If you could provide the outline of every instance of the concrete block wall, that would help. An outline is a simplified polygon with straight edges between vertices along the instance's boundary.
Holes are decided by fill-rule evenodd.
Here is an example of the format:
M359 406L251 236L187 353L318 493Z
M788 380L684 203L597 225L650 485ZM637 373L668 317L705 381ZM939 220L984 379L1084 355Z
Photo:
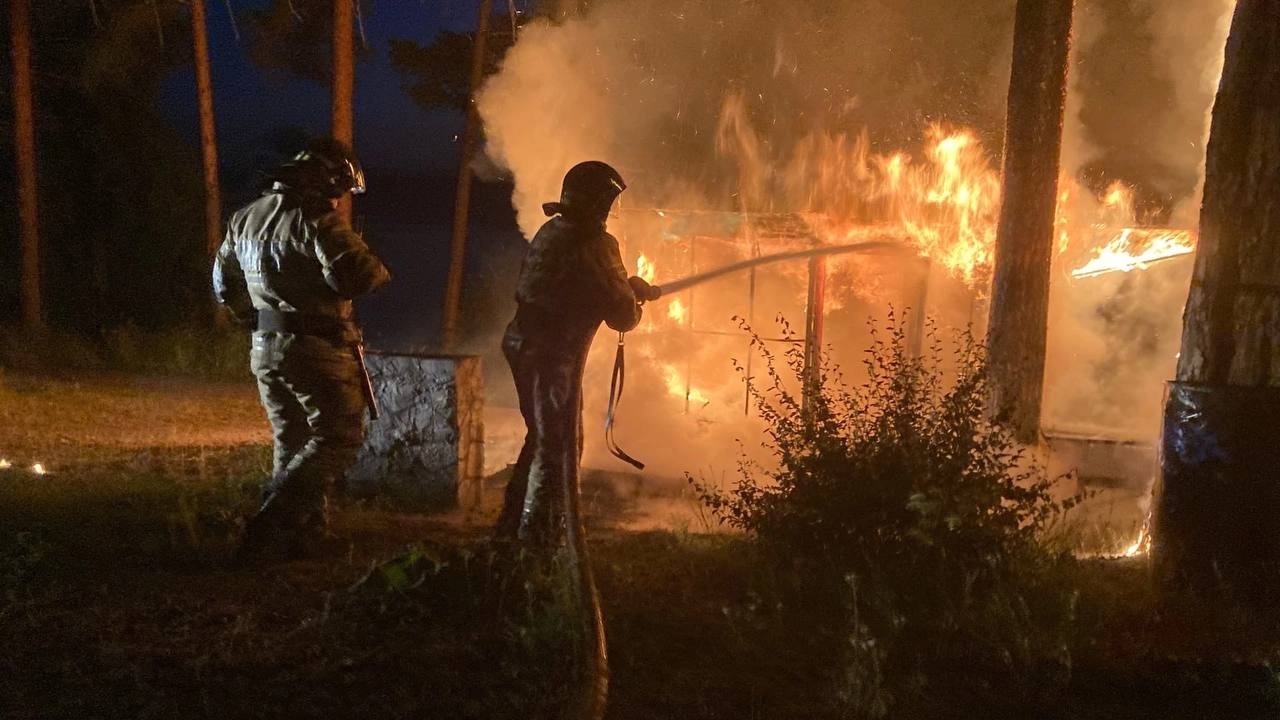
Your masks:
M475 356L440 356L370 352L366 360L382 416L369 424L366 442L347 478L347 489L352 495L385 499L392 505L412 510L430 510L479 505L484 465L484 389L480 358Z

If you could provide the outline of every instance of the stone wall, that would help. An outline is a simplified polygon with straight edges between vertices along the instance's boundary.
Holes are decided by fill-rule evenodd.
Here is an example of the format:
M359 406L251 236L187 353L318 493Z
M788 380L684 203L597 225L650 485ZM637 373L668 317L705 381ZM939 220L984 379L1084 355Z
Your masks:
M478 356L438 356L380 353L368 353L367 363L382 416L369 424L367 440L346 480L349 493L358 496L375 496L407 509L444 509L460 504L468 508L479 504L483 476L484 414L483 374Z

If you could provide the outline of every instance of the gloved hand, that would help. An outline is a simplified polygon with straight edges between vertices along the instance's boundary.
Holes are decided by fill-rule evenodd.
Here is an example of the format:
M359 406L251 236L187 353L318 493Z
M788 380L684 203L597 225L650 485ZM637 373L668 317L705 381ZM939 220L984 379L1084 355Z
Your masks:
M649 284L646 280L638 276L633 276L628 278L628 282L636 298L637 302L642 303L658 299L662 291L658 288Z

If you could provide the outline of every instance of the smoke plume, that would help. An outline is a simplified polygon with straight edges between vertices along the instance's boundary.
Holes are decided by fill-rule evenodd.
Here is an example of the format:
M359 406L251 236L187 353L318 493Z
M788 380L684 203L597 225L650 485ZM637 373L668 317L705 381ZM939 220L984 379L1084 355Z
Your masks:
M963 151L998 169L1012 38L1013 0L943 1L862 0L777 2L726 0L593 0L556 19L531 22L478 97L490 162L513 177L519 226L531 238L544 220L539 205L557 196L564 171L583 159L599 159L619 167L630 186L609 229L619 236L629 265L641 248L657 263L657 282L725 261L782 247L749 223L687 243L700 233L657 210L843 214L846 220L897 221L895 204L852 192L896 177L899 150L919 169L938 126L968 129ZM1086 214L1098 211L1091 198L1117 179L1133 187L1137 199L1129 222L1194 224L1207 121L1232 3L1227 0L1079 0L1064 169L1083 188L1076 205ZM803 315L806 269L802 263L723 282L648 308L646 323L627 343L634 357L618 437L662 474L732 470L739 453L733 439L760 437L732 362L744 368L749 351L731 316L746 316L764 335L777 335L771 319L780 312L797 325ZM1098 428L1100 432L1148 432L1157 414L1161 383L1171 371L1186 280L1180 270L1109 277L1087 285L1067 279L1074 257L1062 256L1055 281L1047 412L1053 422ZM829 267L827 339L853 378L867 339L865 320L910 303L919 269L852 257ZM981 307L959 282L934 268L928 309L952 327L981 319ZM608 463L591 429L602 415L613 343L598 342L587 380L588 462Z

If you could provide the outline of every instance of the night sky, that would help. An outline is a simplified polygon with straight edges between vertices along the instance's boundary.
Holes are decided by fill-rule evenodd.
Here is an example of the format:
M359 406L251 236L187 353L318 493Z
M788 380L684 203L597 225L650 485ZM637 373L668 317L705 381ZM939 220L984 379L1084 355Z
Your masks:
M356 66L355 144L368 176L369 193L356 202L357 219L371 245L391 267L395 280L387 289L359 304L371 345L391 349L431 349L436 343L447 258L462 121L460 113L444 109L428 111L414 104L401 88L404 78L392 67L388 54L390 39L409 39L427 45L441 30L465 31L475 26L477 0L362 0L364 27L370 55ZM209 2L208 27L226 216L251 197L249 180L268 167L271 134L293 125L314 134L328 133L331 99L326 85L282 73L264 72L252 63L244 38L237 42L224 3ZM506 185L477 185L472 210L472 244L467 266L474 282L501 282L502 271L509 271L518 240ZM198 147L198 130L193 72L186 67L166 81L158 103L177 128ZM232 0L236 10L264 4Z

